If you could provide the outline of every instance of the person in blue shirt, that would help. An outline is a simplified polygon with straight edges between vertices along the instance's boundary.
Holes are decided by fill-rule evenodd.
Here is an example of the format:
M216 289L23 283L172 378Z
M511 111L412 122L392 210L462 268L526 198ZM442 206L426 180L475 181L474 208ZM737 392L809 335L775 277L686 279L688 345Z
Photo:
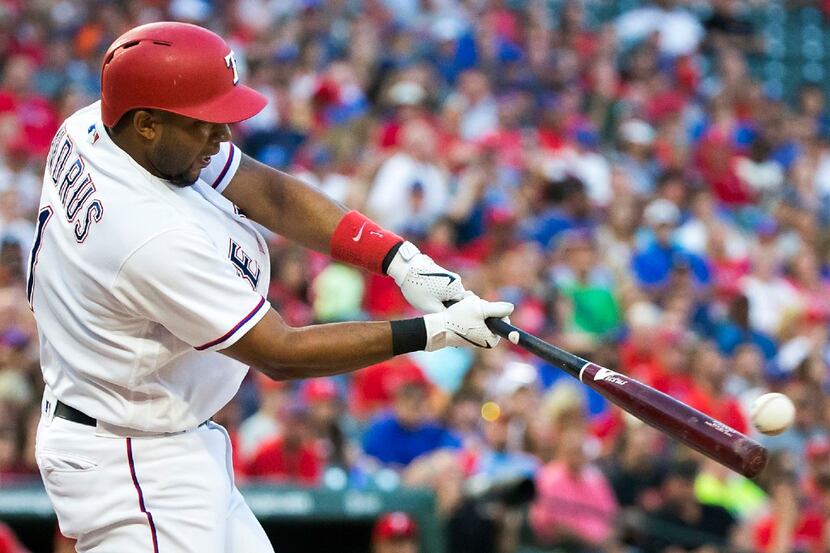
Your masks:
M400 385L395 392L392 410L379 416L364 433L363 446L365 453L384 464L399 468L406 466L419 456L443 448L458 449L461 445L461 441L443 426L429 418L426 385L422 382L408 382Z
M716 325L714 331L714 337L719 349L724 355L731 356L740 345L748 343L753 344L758 347L767 362L772 362L777 352L777 347L773 337L752 328L749 323L749 299L742 294L734 298L729 306L728 317Z
M544 249L548 249L563 232L571 230L583 230L590 231L593 227L593 222L590 217L590 203L584 183L580 179L568 174L545 176L544 181L540 187L539 200L541 204L539 213L529 218L521 225L520 232L523 239L535 241Z
M513 450L509 447L508 438L511 418L509 414L503 414L493 420L481 420L482 429L485 442L483 449L477 457L473 474L484 478L487 482L495 482L522 477L533 478L539 465L538 459L527 453Z
M679 272L688 273L696 287L706 287L711 279L709 267L703 258L686 250L672 241L672 235L680 220L680 211L671 201L664 199L656 199L647 206L644 213L644 221L653 231L653 240L643 249L636 253L632 261L632 268L639 284L648 291L658 293L670 286L673 276Z

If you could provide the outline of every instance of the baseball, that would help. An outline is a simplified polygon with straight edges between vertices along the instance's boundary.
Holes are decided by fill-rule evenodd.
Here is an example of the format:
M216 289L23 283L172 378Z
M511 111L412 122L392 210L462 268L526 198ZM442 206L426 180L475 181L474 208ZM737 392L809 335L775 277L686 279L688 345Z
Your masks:
M779 393L768 393L757 398L752 405L750 414L751 420L755 428L760 432L767 435L777 435L785 431L793 423L795 412L795 408L792 402L786 395Z
M508 335L508 337L509 341L515 345L517 345L519 341L520 336L518 332L516 331L511 331Z

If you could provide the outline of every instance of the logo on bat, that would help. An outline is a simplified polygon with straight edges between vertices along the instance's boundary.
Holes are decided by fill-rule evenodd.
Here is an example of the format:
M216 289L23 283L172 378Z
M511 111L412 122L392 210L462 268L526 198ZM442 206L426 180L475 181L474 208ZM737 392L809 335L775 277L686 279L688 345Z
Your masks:
M725 435L728 437L732 437L735 432L732 428L719 421L715 420L705 420L704 424Z
M599 368L594 377L594 381L603 381L622 386L627 384L628 382L623 376L616 372L606 368Z

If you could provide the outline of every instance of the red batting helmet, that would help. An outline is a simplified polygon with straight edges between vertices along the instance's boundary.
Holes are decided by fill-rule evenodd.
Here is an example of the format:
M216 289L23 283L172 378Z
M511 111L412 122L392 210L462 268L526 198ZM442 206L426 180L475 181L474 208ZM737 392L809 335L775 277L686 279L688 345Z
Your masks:
M139 26L120 36L109 48L104 59L101 76L102 118L105 125L111 127L129 110L139 108L154 108L213 123L230 123L244 120L258 113L267 103L266 97L254 90L239 83L236 64L232 51L223 39L209 30L190 24L174 22L159 22Z

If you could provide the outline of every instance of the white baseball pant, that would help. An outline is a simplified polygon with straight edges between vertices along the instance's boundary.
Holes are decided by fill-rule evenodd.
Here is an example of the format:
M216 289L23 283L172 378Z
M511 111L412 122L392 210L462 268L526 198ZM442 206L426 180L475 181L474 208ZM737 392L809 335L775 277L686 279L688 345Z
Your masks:
M264 531L243 499L233 480L230 440L224 428L210 421L192 430L173 434L129 437L98 427L89 426L54 417L54 398L48 399L48 390L36 439L36 458L45 487L57 515L60 529L65 536L77 539L77 551L81 553L141 552L164 553L273 553L273 548Z

